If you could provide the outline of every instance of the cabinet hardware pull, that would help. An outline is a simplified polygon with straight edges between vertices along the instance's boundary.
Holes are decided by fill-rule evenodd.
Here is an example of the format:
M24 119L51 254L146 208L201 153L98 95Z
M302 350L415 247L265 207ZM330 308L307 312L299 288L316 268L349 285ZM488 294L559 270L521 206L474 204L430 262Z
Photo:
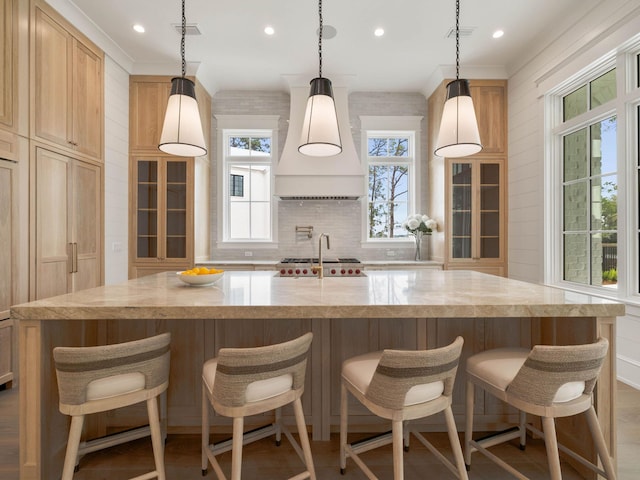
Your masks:
M74 252L73 243L68 243L68 257L69 255L68 262L68 273L74 273Z

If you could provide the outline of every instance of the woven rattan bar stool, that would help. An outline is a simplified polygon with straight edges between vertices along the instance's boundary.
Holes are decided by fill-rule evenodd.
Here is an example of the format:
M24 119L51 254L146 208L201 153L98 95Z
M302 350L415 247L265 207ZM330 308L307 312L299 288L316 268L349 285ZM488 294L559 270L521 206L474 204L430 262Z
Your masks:
M532 350L516 348L493 349L468 357L466 371L467 375L465 461L469 469L472 452L479 451L519 479L528 478L486 449L499 443L520 438L520 448L524 450L526 443L526 429L545 439L551 480L562 479L558 449L563 451L580 463L610 480L616 479L615 472L593 405L592 393L608 349L608 341L600 338L596 343L584 345L558 346L534 346ZM478 440L472 440L473 425L474 389L476 385L495 397L518 409L520 413L519 426ZM604 471L583 457L556 441L555 418L576 415L584 411L590 432ZM526 423L526 413L541 416L543 432Z
M351 457L369 479L378 479L358 455L391 442L393 447L394 480L404 479L403 456L403 441L407 449L410 432L460 479L468 479L461 448L451 407L453 386L463 343L463 337L457 337L455 341L446 347L429 350L415 351L387 350L365 354L345 360L342 367L340 441L340 461L341 473L345 473L347 457ZM348 398L348 391L373 413L392 422L392 432L351 444L347 444ZM439 412L444 413L451 445L455 459L455 465L451 462L417 431L411 428L409 421L429 416Z
M221 348L217 357L204 363L202 375L202 475L206 475L209 462L219 480L226 479L215 455L232 450L231 480L241 480L242 449L244 444L276 434L276 444L280 443L281 431L285 434L306 467L305 471L291 478L297 480L307 478L316 479L302 406L301 398L304 388L307 359L312 339L312 333L307 333L298 338L284 343L254 348ZM233 418L233 438L215 445L209 443L210 428L209 421L209 402L219 415ZM244 417L264 413L275 409L275 422L267 427L244 433ZM302 449L281 420L281 406L292 404Z
M130 480L141 480L155 478L165 480L164 452L157 397L168 388L170 353L170 333L165 333L150 338L129 342L104 346L86 347L56 347L53 351L60 399L59 408L61 413L72 416L62 476L62 480L71 480L80 457L84 454L115 445L146 435L151 434L156 470ZM85 414L102 412L143 402L147 404L150 429L133 435L128 432L86 442L80 443Z

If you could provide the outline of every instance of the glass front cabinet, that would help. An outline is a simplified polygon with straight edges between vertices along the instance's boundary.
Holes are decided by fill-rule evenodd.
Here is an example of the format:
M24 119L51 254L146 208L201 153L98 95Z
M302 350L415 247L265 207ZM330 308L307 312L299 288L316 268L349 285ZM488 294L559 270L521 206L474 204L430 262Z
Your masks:
M131 239L130 251L133 256L131 278L169 270L176 270L189 268L193 254L193 159L189 159L170 156L139 156L134 158L131 166L132 190L131 195L134 206L131 213Z
M506 229L504 161L500 159L460 158L447 159L447 209L448 214L447 225L448 231L446 248L447 254L445 268L450 269L469 269L503 276L507 276L506 253Z

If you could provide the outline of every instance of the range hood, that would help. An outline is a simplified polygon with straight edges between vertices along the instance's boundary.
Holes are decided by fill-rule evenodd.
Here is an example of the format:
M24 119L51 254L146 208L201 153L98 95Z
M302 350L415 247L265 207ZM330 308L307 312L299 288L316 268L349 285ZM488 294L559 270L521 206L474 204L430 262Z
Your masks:
M348 113L348 96L346 87L333 87L334 96L342 145L342 150L340 154L328 157L313 157L302 155L298 149L309 91L309 85L298 84L290 86L290 112L289 127L282 155L275 170L275 195L284 200L325 199L357 199L365 194L364 171L356 151L351 132Z

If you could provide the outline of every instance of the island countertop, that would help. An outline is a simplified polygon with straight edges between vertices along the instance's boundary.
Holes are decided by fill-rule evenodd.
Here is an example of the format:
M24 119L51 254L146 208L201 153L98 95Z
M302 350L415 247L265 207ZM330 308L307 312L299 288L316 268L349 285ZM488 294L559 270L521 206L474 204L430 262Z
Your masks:
M12 317L18 319L74 319L83 320L116 318L127 319L163 318L168 319L223 319L246 318L249 312L251 318L374 318L503 317L549 317L624 316L624 305L608 300L555 288L469 271L409 270L367 271L366 276L342 278L279 277L272 271L228 271L216 285L205 287L193 287L182 283L173 271L131 280L119 285L105 286L33 302L12 307Z
M222 347L251 347L285 341L310 330L314 335L302 408L315 440L328 440L339 424L341 363L346 358L382 348L425 349L446 345L459 335L465 338L463 358L488 348L527 347L536 344L575 344L593 342L599 337L608 338L610 347L595 391L598 415L611 456L616 457L615 400L615 369L616 317L624 315L625 305L595 297L476 272L419 269L411 270L369 270L364 277L333 278L301 278L279 277L275 271L227 271L216 285L205 287L186 286L173 271L14 306L11 310L12 318L18 320L20 344L20 479L41 480L62 469L69 418L59 413L52 352L54 347L103 345L169 331L172 336L171 372L166 411L167 428L179 432L201 429L200 379L202 364ZM122 415L102 416L88 432L91 438L113 431L131 430L144 422L129 410ZM489 404L473 418L476 424L487 431L503 429L518 418ZM595 458L591 443L582 441L587 432L578 426L564 425L559 434L561 441L590 458ZM365 431L378 431L377 419L361 412L353 420ZM454 412L464 412L465 399L462 376L453 394ZM218 428L227 428L226 419L214 416L211 420ZM439 429L441 425L427 421L420 428ZM465 421L458 413L457 422Z

